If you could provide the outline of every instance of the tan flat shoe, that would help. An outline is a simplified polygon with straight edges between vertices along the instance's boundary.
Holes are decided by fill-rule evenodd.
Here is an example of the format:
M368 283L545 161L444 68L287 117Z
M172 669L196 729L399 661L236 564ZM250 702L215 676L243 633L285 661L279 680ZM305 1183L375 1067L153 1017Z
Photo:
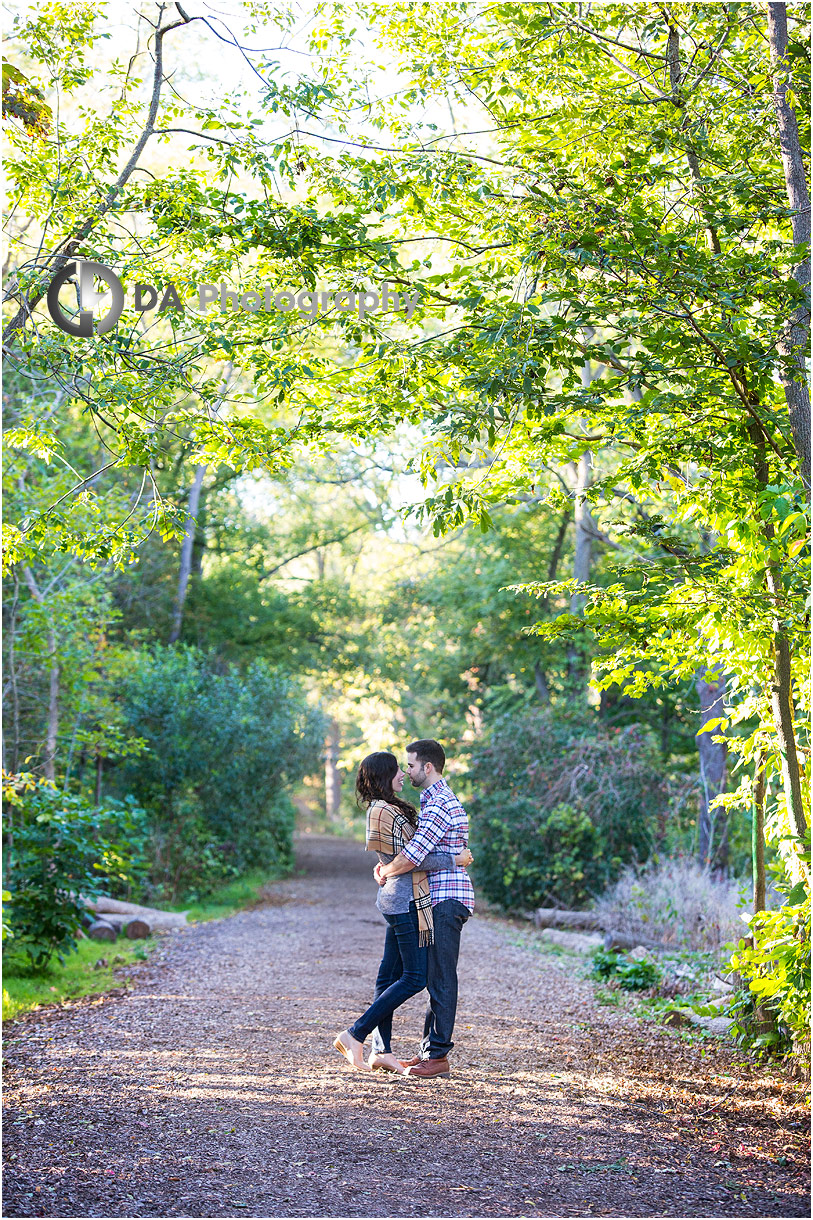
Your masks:
M371 1071L388 1071L397 1074L404 1074L404 1069L394 1055L386 1056L373 1053L368 1060L368 1066ZM394 1060L394 1063L387 1060Z
M350 1031L346 1030L339 1033L334 1040L333 1045L339 1052L345 1056L354 1068L362 1071L366 1071L370 1070L367 1063L363 1060L363 1053L360 1049L357 1059L351 1044L349 1032ZM346 1038L348 1040L346 1043L342 1040Z

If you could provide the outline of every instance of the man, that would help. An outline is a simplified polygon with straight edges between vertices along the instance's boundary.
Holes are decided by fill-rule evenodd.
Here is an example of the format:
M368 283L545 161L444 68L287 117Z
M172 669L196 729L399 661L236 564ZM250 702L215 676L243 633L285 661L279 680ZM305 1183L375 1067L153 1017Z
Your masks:
M474 909L474 893L471 881L464 868L448 871L441 870L428 873L434 926L434 943L429 947L427 985L430 999L426 1015L420 1055L404 1064L409 1075L425 1078L450 1075L448 1055L453 1046L452 1036L456 1014L458 988L457 967L462 927ZM387 865L378 865L375 871L380 885L388 878L420 867L427 854L434 851L455 855L467 846L469 829L466 812L442 776L446 760L443 748L436 740L422 739L408 745L406 770L413 786L420 791L420 817L417 831L404 850Z

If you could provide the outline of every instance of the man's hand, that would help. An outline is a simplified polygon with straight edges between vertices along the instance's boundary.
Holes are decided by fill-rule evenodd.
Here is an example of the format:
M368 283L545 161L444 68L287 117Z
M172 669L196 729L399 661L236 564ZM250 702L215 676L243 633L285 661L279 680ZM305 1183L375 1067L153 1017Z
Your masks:
M382 887L386 884L387 878L383 873L383 866L380 861L374 868L374 876L379 886Z
M472 863L474 858L467 846L462 852L455 856L455 862L458 867L467 867Z

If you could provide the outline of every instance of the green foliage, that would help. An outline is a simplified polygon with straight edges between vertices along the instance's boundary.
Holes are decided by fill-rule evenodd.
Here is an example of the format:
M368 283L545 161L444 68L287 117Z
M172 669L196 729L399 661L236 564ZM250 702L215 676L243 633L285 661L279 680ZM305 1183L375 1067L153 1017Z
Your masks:
M290 864L294 815L285 788L316 767L323 733L321 714L308 707L296 682L259 660L242 673L193 648L158 648L133 653L119 693L122 715L129 731L148 743L144 755L119 762L113 782L135 795L149 812L154 848L151 882L171 898L188 892L199 894L249 867Z
M308 527L280 553L256 533L230 563L233 513L211 498L206 561L191 582L189 637L244 665L257 654L308 672L334 710L379 700L375 718L358 716L354 749L370 723L394 735L417 719L481 732L483 712L521 708L535 693L567 706L572 636L610 702L643 698L663 715L660 754L669 756L675 691L712 665L729 675L723 735L743 777L729 807L748 805L753 762L766 752L768 836L793 854L804 823L792 729L777 723L774 706L792 710L803 751L807 718L806 506L784 382L802 372L776 341L805 303L777 133L764 5L589 6L327 3L311 28L313 76L269 78L251 113L235 93L212 106L205 90L186 102L164 85L137 172L121 177L143 130L150 96L128 56L96 72L89 52L110 22L102 7L58 1L30 7L14 22L8 83L9 315L19 323L7 342L13 378L7 562L13 565L13 757L41 749L49 658L64 654L57 756L73 782L94 750L100 761L147 741L153 753L116 763L116 784L145 792L155 830L173 828L165 884L199 866L212 877L247 856L242 830L261 826L269 759L256 757L257 797L223 761L234 753L236 681L211 666L232 693L221 734L201 684L187 683L172 707L168 684L149 674L165 724L128 694L131 717L107 731L111 666L86 684L88 621L105 618L100 604L78 613L74 575L98 564L127 565L144 536L177 537L193 465L207 464L207 492L240 472L264 470L281 482L296 456L410 427L411 467L427 487L423 515L438 537L469 522L487 531L514 509L524 557L483 548L487 561L409 581L377 602L347 597L349 581L313 580L320 598L289 596L303 569L288 568L284 597L267 592L274 571L317 548L324 566L330 535ZM616 743L605 728L560 733L554 721L504 727L500 757L487 757L483 826L517 800L531 803L516 819L540 828L561 805L571 810L538 867L549 881L602 864L604 878L668 842L669 791L654 769L652 741L627 718ZM199 280L250 289L263 281L345 289L386 279L418 294L415 314L301 316L261 311L139 313L131 304L137 278L188 287L190 265ZM126 305L115 333L68 341L49 320L41 297L65 247L115 268L126 286ZM587 500L603 555L580 589L555 570L572 506L574 465L595 456ZM803 149L808 146L809 11L791 4L788 61ZM147 639L163 638L177 572L165 563L148 589L131 581ZM376 88L376 65L359 63L354 7L386 49L379 70L398 62L400 88ZM167 81L207 29L165 13L174 26L163 49ZM521 881L515 841L491 826L500 855L487 862L498 888ZM273 816L261 852L284 856L285 815ZM444 132L433 119L448 109L466 117ZM255 2L257 20L295 21ZM211 729L203 741L189 703ZM26 600L32 572L44 593ZM581 817L596 829L597 859ZM561 846L563 870L548 868Z
M473 841L477 844L477 876L489 898L509 908L548 904L583 905L615 876L624 862L647 859L653 848L669 798L654 742L640 726L607 730L597 721L534 709L501 717L477 757L476 794L470 803Z
M101 808L92 808L79 796L59 792L54 784L22 775L4 777L4 796L8 810L5 825L5 877L10 893L10 920L13 936L9 949L16 955L23 954L34 968L42 968L55 955L62 961L66 952L76 948L76 936L85 910L79 895L94 897L104 890L130 885L143 869L144 813L130 798L123 803L108 802Z
M61 1003L82 996L107 992L126 986L126 973L118 968L145 960L154 941L131 941L121 938L115 945L83 938L62 961L52 958L47 964L34 967L28 962L10 957L3 961L3 1020L13 1019L38 1008Z
M599 950L592 957L592 976L601 980L614 979L621 990L642 990L656 986L663 976L656 963L645 960L630 959L618 953Z
M800 882L786 895L786 903L779 910L759 912L749 918L751 941L742 938L731 960L731 966L747 980L747 992L732 1012L741 1040L748 1045L780 1052L793 1050L809 1057L811 1010L811 917L810 894L804 882Z
M518 797L502 801L490 797L477 800L472 820L472 842L477 861L477 880L487 898L507 908L526 908L554 903L570 906L584 904L600 883L603 866L596 828L585 812L562 803L547 812L530 799Z
M127 980L125 971L117 968L147 959L156 939L151 940L134 942L120 939L115 945L82 939L64 961L52 960L35 968L29 963L9 955L4 962L3 979L3 1020L14 1018L42 1006L58 1004L80 996L110 991L123 986ZM263 888L280 875L265 869L252 869L240 878L217 887L212 896L204 901L183 904L191 923L228 916L261 898Z
M616 973L620 961L622 960L617 952L610 952L603 950L597 950L592 957L592 968L591 972L594 977L602 979L607 979Z

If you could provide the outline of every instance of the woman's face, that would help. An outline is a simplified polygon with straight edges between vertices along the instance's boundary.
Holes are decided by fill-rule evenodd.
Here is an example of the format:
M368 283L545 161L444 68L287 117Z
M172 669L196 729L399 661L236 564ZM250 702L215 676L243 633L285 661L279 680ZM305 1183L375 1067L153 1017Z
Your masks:
M393 792L400 793L403 788L405 777L405 772L398 767L392 783Z

